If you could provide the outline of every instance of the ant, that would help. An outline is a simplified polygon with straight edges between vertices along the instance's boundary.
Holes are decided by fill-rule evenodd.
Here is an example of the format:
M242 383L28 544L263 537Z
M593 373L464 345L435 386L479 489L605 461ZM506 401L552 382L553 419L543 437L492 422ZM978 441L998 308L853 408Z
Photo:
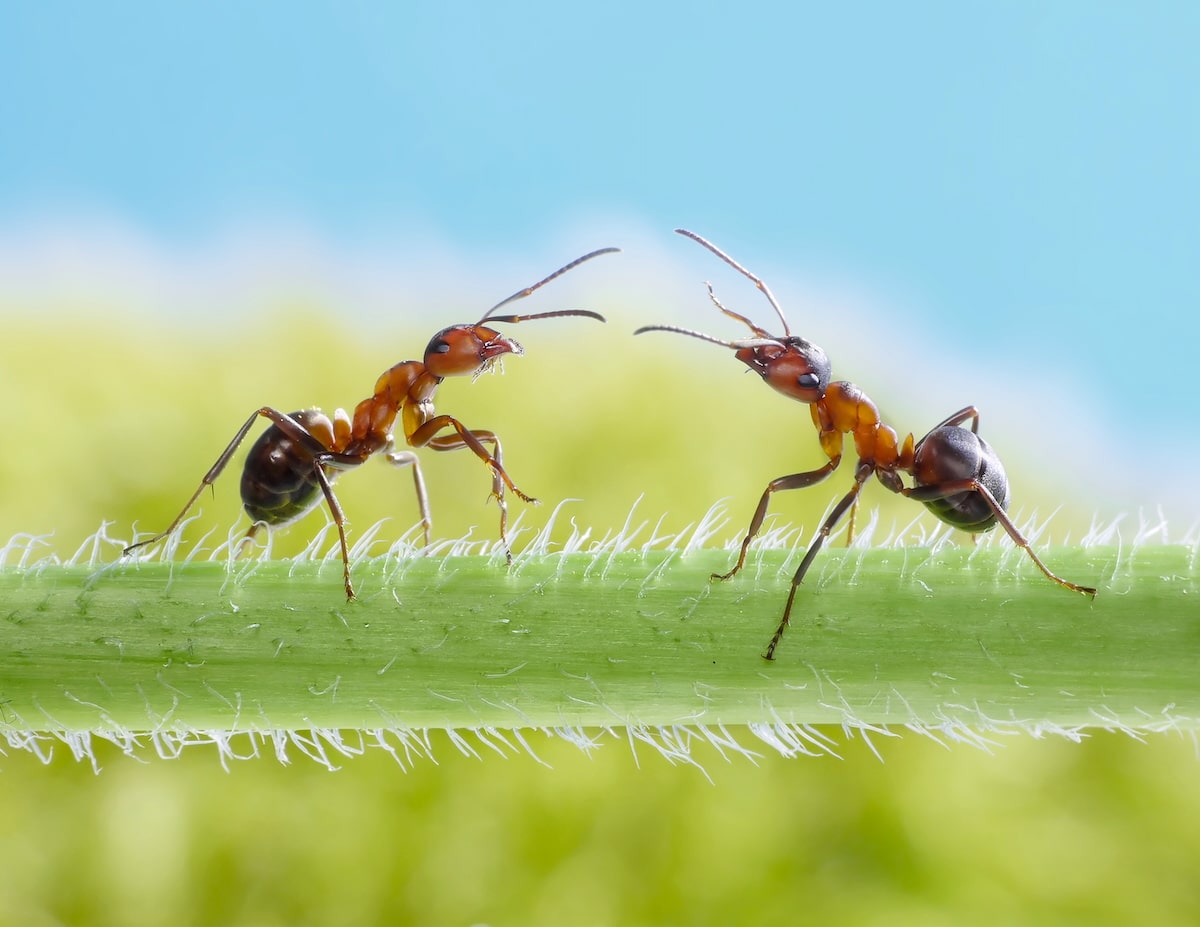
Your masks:
M402 361L384 372L376 382L374 394L356 405L352 417L339 407L330 417L316 408L286 414L265 405L253 413L233 437L174 521L161 533L124 548L124 555L169 536L177 529L205 487L214 483L260 416L272 423L248 451L241 483L242 504L253 523L241 543L249 542L262 526L279 527L295 522L318 505L323 495L338 531L347 600L354 599L343 513L331 486L338 474L358 467L380 452L395 467L412 467L425 545L429 546L432 525L424 482L416 454L410 450L395 450L392 431L399 417L407 444L412 448L427 447L435 451L470 450L492 470L492 496L497 500L500 516L500 536L508 562L513 561L507 538L506 487L528 504L539 502L518 488L503 467L500 439L491 431L466 428L457 418L435 412L434 397L444 378L470 375L474 380L506 354L518 356L525 352L520 344L485 324L574 316L606 320L593 310L568 309L525 315L493 315L499 309L526 296L590 259L621 250L607 247L581 256L538 282L513 294L489 309L477 323L448 326L432 337L421 360Z
M779 477L768 484L755 511L734 568L723 574L712 574L713 580L728 580L742 569L750 543L762 527L772 493L809 487L827 478L841 464L845 435L852 435L858 460L852 489L836 504L818 530L793 577L782 619L763 656L771 660L789 622L797 590L822 546L842 517L857 504L860 491L872 474L891 491L922 502L943 522L974 534L990 530L999 522L1017 545L1023 548L1042 573L1057 585L1094 598L1096 589L1069 582L1050 572L1006 513L1010 489L1004 469L993 448L978 433L980 415L974 406L965 407L944 420L916 443L911 433L901 440L896 430L881 422L878 408L854 383L831 380L831 363L821 347L792 334L780 306L765 283L709 241L686 229L674 231L700 244L754 283L772 305L783 326L784 336L774 336L744 316L725 307L706 282L710 300L723 314L747 325L754 337L728 341L677 326L653 325L640 328L634 334L650 331L675 332L733 349L737 359L759 374L769 386L790 398L809 405L822 449L830 460L815 470ZM912 486L904 484L900 474L909 474Z

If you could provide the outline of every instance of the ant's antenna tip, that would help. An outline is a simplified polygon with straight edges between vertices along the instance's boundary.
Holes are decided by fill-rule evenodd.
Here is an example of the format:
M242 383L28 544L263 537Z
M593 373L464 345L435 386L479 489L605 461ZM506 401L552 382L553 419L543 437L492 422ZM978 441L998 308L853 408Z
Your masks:
M621 251L616 247L607 247L592 251L577 258L536 283L517 292L493 306L480 320L479 325L491 318L498 309L515 301L527 297L546 284L591 259L600 255ZM507 321L520 321L515 317L505 317ZM537 318L550 317L545 314L538 314ZM536 316L525 316L526 320Z
M676 326L661 324L653 324L640 327L633 332L634 336L649 332L665 332L683 334L704 338L708 337L696 332Z

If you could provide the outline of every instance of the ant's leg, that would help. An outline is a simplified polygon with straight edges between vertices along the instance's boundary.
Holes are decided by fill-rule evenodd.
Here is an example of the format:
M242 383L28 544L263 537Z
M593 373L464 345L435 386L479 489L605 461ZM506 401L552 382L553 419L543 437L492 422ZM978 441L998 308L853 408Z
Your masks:
M848 509L855 505L863 486L875 469L871 464L860 461L855 476L855 483L847 495L840 500L817 532L794 576L781 621L763 656L768 660L774 660L774 652L790 622L790 615L798 588L830 533Z
M975 406L968 406L953 414L930 430L931 432L943 427L960 425L967 421L971 421L971 431L977 434L979 425L979 413Z
M502 466L498 439L492 431L469 429L450 415L438 415L423 424L406 438L411 447L429 446L436 450L455 450L466 447L478 456L508 488L524 501L538 505L538 500L526 494L516 486ZM449 427L457 431L457 438L449 436L434 437L438 431ZM492 442L494 449L493 453L488 452L482 442Z
M132 544L123 549L124 556L139 548L157 542L171 535L180 525L205 488L213 484L223 471L257 419L261 417L267 417L282 428L285 422L307 435L294 420L270 407L262 407L250 416L215 462L173 522L163 531L149 538ZM289 432L290 438L294 436Z
M856 499L850 508L847 525L846 540L846 545L848 549L853 541L858 503Z
M538 505L538 500L525 493L515 485L503 466L501 443L492 431L467 429L461 422L449 415L439 415L425 423L408 436L409 444L416 447L427 446L436 451L451 451L467 447L489 466L493 475L492 495L496 500L500 515L500 534L506 557L506 562L512 564L512 555L507 536L507 503L504 492L506 486L525 502ZM446 427L454 428L456 435L435 436L437 431ZM492 452L488 453L485 443L492 444Z
M492 489L491 496L495 499L499 513L499 533L505 552L506 562L511 566L512 554L507 535L508 508L505 493L506 485L525 501L537 505L539 500L530 497L514 486L503 467L501 446L498 438L493 432L482 430L468 430L461 441L458 436L443 436L432 439L429 443L430 449L450 451L472 446L464 439L468 436L478 443L491 443L493 449L488 459L491 463L492 475Z
M794 474L776 479L770 482L763 493L753 516L746 536L742 543L737 562L731 570L724 574L713 573L710 578L716 580L728 580L741 570L746 558L748 547L761 528L768 509L770 498L774 492L806 488L821 481L831 474L840 462L840 457L831 461L817 470Z
M947 498L963 492L978 492L986 502L997 520L1016 544L1024 550L1035 564L1048 579L1063 587L1094 598L1097 593L1095 588L1079 585L1066 580L1051 572L1036 554L1027 540L1008 516L989 490L976 479L964 479L937 484L914 487L903 487L900 491L907 497L923 502Z
M411 451L394 451L386 455L387 461L397 468L411 466L413 470L415 489L420 512L424 538L424 544L427 549L430 545L432 525L425 484L417 455Z
M356 596L351 580L348 546L344 529L345 519L343 511L333 491L331 483L324 470L322 460L315 458L313 471L316 479L321 488L338 532L344 571L344 583L347 600L354 600Z

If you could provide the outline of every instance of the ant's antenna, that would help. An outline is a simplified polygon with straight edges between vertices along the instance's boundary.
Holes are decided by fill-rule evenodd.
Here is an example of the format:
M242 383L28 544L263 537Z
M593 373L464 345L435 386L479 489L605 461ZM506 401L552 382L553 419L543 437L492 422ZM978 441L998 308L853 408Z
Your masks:
M756 286L766 297L776 312L783 326L785 337L790 337L791 333L786 319L780 306L765 282L740 264L716 246L699 235L683 228L676 228L675 232L695 241L707 249L753 282ZM721 307L728 314L741 318L730 312Z
M651 331L662 331L682 334L715 344L737 350L773 346L783 349L787 346L776 340L769 338L760 338L740 340L724 340L693 330L681 327L669 325L648 325L638 329L633 333L636 335Z
M527 297L541 287L583 263L603 254L620 252L621 248L609 247L593 251L572 261L538 282L517 292L493 306L480 320L481 323L491 318L496 310L512 302ZM583 315L604 320L598 314L583 310L561 310L561 311L522 316L512 316L497 318L497 321L514 322L525 320L565 315Z

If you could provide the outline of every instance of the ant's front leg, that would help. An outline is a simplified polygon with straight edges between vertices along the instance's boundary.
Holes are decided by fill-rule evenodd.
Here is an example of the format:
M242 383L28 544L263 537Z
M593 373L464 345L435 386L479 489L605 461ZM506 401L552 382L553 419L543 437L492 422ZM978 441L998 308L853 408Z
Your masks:
M486 451L481 454L482 442L492 443L492 453L484 458L492 470L492 496L496 501L499 514L499 531L507 562L510 566L512 562L512 554L507 535L508 508L505 493L506 486L525 502L538 505L538 500L527 495L514 485L503 466L501 445L498 438L493 432L481 430L469 430L461 439L457 436L444 436L431 440L429 446L435 450L455 450L466 446L474 450L477 442L481 450L476 450L477 455L484 456Z
M770 482L763 493L750 524L747 534L741 546L737 562L731 570L724 574L712 573L710 579L715 580L728 580L738 573L743 567L747 554L748 547L761 528L768 510L770 498L775 492L806 488L820 482L830 475L838 467L841 457L830 460L827 464L816 470L784 476Z
M407 437L408 443L414 447L428 446L434 450L447 451L468 448L492 469L495 478L502 481L505 486L525 502L538 505L540 501L530 496L517 487L503 467L499 438L491 431L469 429L450 415L438 415L423 424ZM457 437L448 436L434 437L437 432L449 426L457 432ZM484 442L493 444L493 452L489 453Z
M848 509L855 505L865 483L875 470L874 464L860 460L855 475L855 484L842 500L838 503L818 530L794 576L781 621L763 656L768 660L774 660L774 653L786 629L790 623L790 616L798 588L829 535Z
M505 486L524 501L533 504L538 504L538 500L525 493L515 485L503 466L500 441L493 432L486 430L471 430L449 415L439 415L424 423L407 438L412 446L427 446L436 451L452 451L467 447L492 469L493 479L492 495L496 498L500 516L500 533L506 556L506 561L511 564L512 556L507 537L507 504L504 492ZM452 427L457 434L435 437L436 432L446 427ZM486 442L492 445L491 453L485 446Z

